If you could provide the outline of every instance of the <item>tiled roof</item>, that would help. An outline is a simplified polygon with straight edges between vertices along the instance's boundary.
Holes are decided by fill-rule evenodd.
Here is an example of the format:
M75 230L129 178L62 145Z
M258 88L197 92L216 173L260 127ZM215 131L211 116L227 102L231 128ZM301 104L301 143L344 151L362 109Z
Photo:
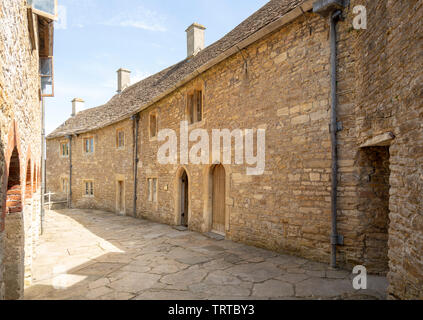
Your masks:
M280 18L306 1L307 0L272 0L244 21L221 39L207 47L194 56L188 58L127 88L121 93L116 95L108 102L104 105L79 112L76 116L70 118L47 137L49 139L63 136L91 131L104 127L127 118L144 108L153 102L159 97L177 87L179 83L190 76L197 70L249 37L261 29Z

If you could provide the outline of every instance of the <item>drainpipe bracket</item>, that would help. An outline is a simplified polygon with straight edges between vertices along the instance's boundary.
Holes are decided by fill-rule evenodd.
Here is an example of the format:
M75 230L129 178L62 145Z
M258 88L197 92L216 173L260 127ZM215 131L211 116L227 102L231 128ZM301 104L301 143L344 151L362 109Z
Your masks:
M331 245L338 245L343 246L344 244L344 236L342 235L332 235L331 238Z

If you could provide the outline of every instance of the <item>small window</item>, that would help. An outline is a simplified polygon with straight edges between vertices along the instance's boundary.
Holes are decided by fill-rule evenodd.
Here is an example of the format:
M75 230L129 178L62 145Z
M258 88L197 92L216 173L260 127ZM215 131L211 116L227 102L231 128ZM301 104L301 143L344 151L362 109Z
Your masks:
M125 135L123 130L118 130L116 136L116 145L118 149L124 148L125 144Z
M203 119L203 98L202 91L200 90L194 90L194 92L190 94L188 94L187 99L187 118L189 122L189 124L192 124L197 122L201 122Z
M85 189L84 189L85 191L84 192L85 196L94 196L94 182L92 181L84 181L84 185Z
M61 188L62 192L67 194L69 189L69 182L68 178L62 178L61 181Z
M84 152L87 153L93 153L94 151L94 138L90 137L91 138L86 138L82 141L84 141Z
M61 156L64 157L69 157L69 143L67 142L63 142L62 144L61 142L60 148Z
M157 178L152 178L148 179L148 201L156 203L157 201Z
M150 116L149 123L150 139L156 138L157 136L157 131L158 127L157 122L157 114L155 113L151 113Z

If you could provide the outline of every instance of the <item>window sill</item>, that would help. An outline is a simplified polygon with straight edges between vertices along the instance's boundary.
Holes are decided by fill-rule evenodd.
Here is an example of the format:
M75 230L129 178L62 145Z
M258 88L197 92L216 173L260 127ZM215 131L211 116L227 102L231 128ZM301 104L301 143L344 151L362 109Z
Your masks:
M188 128L191 129L195 129L199 127L201 127L205 125L205 120L203 119L202 121L193 123L188 125Z
M83 198L95 198L95 196L93 195L83 195Z

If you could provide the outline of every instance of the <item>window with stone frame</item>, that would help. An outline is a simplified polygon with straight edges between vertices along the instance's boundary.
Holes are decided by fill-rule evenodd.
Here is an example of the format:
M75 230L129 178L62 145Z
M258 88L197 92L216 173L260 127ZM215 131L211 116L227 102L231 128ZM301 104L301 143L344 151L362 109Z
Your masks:
M63 193L67 194L69 190L69 180L66 176L66 178L61 178L61 189Z
M65 157L63 158L69 157L69 143L67 142L62 142L60 145L60 153L61 157Z
M151 112L149 116L149 133L150 139L153 139L157 137L158 129L158 123L157 114L154 110L154 112Z
M187 94L187 101L186 116L189 123L190 124L192 124L203 121L203 97L202 90L195 90L190 93Z
M125 134L123 130L122 129L118 129L116 133L116 147L119 149L121 149L125 147Z
M156 178L149 178L148 181L148 201L150 202L157 203L157 197L158 183L158 179Z
M88 197L93 197L94 195L94 182L91 180L85 180L84 183L84 195Z
M88 137L90 138L84 138L83 141L84 153L89 154L95 153L94 152L94 138L92 137Z

